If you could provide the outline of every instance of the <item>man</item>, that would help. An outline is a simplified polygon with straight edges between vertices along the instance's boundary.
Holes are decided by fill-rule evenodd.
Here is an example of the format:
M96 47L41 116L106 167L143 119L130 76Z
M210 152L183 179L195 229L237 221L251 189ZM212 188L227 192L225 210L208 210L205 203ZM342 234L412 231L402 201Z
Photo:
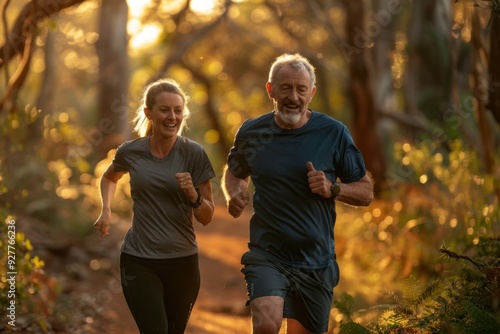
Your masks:
M373 184L366 172L362 156L345 126L327 115L307 109L316 91L314 68L307 59L298 54L284 54L276 59L271 67L266 89L274 104L274 111L244 122L237 133L224 170L222 185L228 206L228 211L234 218L238 217L249 202L248 185L251 177L255 190L253 201L254 213L250 222L250 234L249 251L242 255L242 272L245 276L252 315L253 334L279 333L283 317L287 319L287 334L326 333L334 289L339 279L339 271L335 257L334 236L333 231L336 218L335 200L356 206L368 206L373 198Z

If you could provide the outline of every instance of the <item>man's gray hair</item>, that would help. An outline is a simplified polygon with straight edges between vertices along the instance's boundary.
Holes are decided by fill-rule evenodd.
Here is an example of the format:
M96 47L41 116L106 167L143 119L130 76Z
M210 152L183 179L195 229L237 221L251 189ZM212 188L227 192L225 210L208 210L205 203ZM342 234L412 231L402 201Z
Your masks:
M312 83L312 87L314 87L316 82L315 69L311 64L308 59L297 53L293 54L288 54L286 53L276 58L270 68L268 81L273 84L275 78L280 69L286 66L290 66L299 71L306 70L309 74L311 78Z

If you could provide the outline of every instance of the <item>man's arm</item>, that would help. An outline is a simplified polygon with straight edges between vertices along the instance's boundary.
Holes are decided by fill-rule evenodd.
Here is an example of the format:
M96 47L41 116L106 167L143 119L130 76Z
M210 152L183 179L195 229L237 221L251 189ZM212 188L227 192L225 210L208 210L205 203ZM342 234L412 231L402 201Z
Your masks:
M226 165L224 168L221 185L226 201L229 213L235 218L239 217L245 207L249 202L249 195L247 190L249 182L249 177L242 179L235 176L231 173Z
M347 183L339 183L340 191L335 200L353 206L369 206L373 199L373 182L369 174L367 174L358 181ZM317 171L311 162L307 162L307 168L308 172L307 175L310 188L312 192L326 198L331 198L333 194L331 191L332 181L327 178L323 171Z
M356 182L348 183L339 183L340 191L339 195L334 199L343 203L354 206L369 206L373 199L373 182L370 176L367 174L362 178Z

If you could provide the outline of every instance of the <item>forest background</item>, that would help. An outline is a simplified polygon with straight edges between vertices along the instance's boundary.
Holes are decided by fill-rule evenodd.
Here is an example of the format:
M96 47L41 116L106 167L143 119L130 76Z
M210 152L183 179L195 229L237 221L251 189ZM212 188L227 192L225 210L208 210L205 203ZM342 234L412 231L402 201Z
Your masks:
M221 171L236 131L243 121L273 109L265 90L269 66L279 54L298 52L310 59L317 71L317 92L310 106L347 124L375 181L376 201L366 210L337 205L336 245L344 283L337 292L332 311L332 333L496 333L500 331L500 167L500 2L496 0L321 0L303 1L281 0L128 0L1 0L0 51L0 199L1 227L0 330L39 332L81 332L91 324L91 316L82 317L80 330L67 328L74 302L68 280L76 280L75 261L90 271L109 268L108 262L75 256L67 264L69 254L95 234L92 224L99 212L98 180L120 142L134 138L130 124L144 86L161 77L175 78L191 97L187 136L203 144L218 174L212 184L219 210L225 210L219 183ZM113 205L117 220L129 220L131 205L127 180L121 182ZM16 299L18 328L12 326L8 305ZM13 289L7 273L15 270L15 299L8 293Z

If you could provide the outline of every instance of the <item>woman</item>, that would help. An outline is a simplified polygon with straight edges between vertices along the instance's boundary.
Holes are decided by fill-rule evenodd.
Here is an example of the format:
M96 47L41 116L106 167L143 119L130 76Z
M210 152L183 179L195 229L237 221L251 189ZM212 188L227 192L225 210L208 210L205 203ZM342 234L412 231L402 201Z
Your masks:
M114 159L103 174L100 183L100 190L102 201L102 213L94 225L103 237L109 233L111 217L111 202L116 189L116 183L126 172L130 173L131 194L133 201L133 217L132 226L127 233L121 248L120 263L123 292L128 305L141 333L183 333L199 291L200 281L197 244L193 227L193 217L204 226L210 223L215 212L210 179L216 175L203 148L195 142L181 136L182 130L189 115L186 95L174 80L162 79L147 86L143 95L142 104L135 117L135 129L141 137L124 143L117 149Z

